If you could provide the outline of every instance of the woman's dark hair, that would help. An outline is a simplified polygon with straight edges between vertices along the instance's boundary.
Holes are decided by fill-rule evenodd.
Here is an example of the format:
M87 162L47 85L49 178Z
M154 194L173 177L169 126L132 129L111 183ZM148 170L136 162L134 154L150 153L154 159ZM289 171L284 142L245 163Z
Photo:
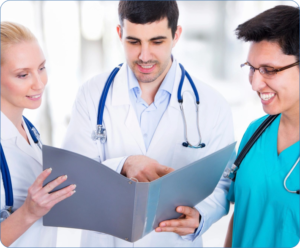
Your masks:
M118 10L121 27L123 27L123 23L124 19L136 24L141 24L152 23L164 19L166 16L168 20L168 27L171 28L172 36L174 38L177 27L179 12L178 7L176 1L120 1Z
M277 42L280 46L284 54L289 55L293 55L299 58L299 8L283 5L279 5L262 13L242 24L237 27L236 32L237 38L246 41L250 41L259 42L263 40Z

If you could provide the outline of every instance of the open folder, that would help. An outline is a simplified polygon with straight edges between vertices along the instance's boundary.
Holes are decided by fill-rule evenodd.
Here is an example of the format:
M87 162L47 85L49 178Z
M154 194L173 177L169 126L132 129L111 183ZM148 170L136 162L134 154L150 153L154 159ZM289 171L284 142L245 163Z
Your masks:
M68 151L43 145L43 165L44 169L52 167L53 171L43 184L46 184L61 175L68 175L68 180L53 190L61 189L71 184L77 184L76 193L70 197L55 205L43 219L44 226L50 226L76 228L96 231L112 235L131 242L137 241L155 229L161 221L177 218L181 215L175 211L177 206L188 206L193 207L212 193L221 177L235 147L234 143L199 160L149 183L141 183L133 181L119 174L106 166L87 157Z

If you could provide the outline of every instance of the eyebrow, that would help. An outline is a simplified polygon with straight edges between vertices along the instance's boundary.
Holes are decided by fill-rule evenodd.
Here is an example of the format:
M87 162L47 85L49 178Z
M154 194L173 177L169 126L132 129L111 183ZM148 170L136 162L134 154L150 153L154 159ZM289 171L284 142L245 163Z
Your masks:
M31 68L18 68L13 71L23 70L27 70ZM45 61L47 60L44 60L39 66L39 67L47 62Z
M149 40L152 41L159 40L166 39L168 38L165 36L156 36L158 37L154 37ZM134 40L138 41L142 41L139 39L131 36L127 36L126 39Z

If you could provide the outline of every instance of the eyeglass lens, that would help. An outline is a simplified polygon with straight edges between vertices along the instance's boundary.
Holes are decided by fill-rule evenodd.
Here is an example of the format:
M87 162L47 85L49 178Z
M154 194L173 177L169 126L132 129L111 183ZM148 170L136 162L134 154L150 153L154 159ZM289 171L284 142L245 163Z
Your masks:
M258 70L261 75L265 78L267 79L271 79L276 73L277 72L273 69L275 68L269 67L260 67ZM251 82L256 69L253 67L249 65L247 65L245 69L247 70L248 68L249 72L249 81Z

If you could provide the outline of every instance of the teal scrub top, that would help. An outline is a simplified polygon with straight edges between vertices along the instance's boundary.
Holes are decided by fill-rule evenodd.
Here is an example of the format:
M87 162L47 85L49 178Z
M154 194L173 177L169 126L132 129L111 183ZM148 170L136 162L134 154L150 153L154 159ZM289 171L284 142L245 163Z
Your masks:
M277 141L278 131L281 115L274 120L274 121L265 131L253 146L245 157L238 170L236 180L231 185L228 196L228 200L235 203L233 228L232 247L293 247L298 244L300 235L299 223L300 201L300 195L288 192L284 187L284 179L291 169L299 157L299 141L287 148L278 155L277 150ZM246 131L241 142L238 153L240 153L242 149L255 131L259 126L268 116L265 116L253 122L252 122ZM286 182L287 188L292 191L300 190L299 175L299 162Z

